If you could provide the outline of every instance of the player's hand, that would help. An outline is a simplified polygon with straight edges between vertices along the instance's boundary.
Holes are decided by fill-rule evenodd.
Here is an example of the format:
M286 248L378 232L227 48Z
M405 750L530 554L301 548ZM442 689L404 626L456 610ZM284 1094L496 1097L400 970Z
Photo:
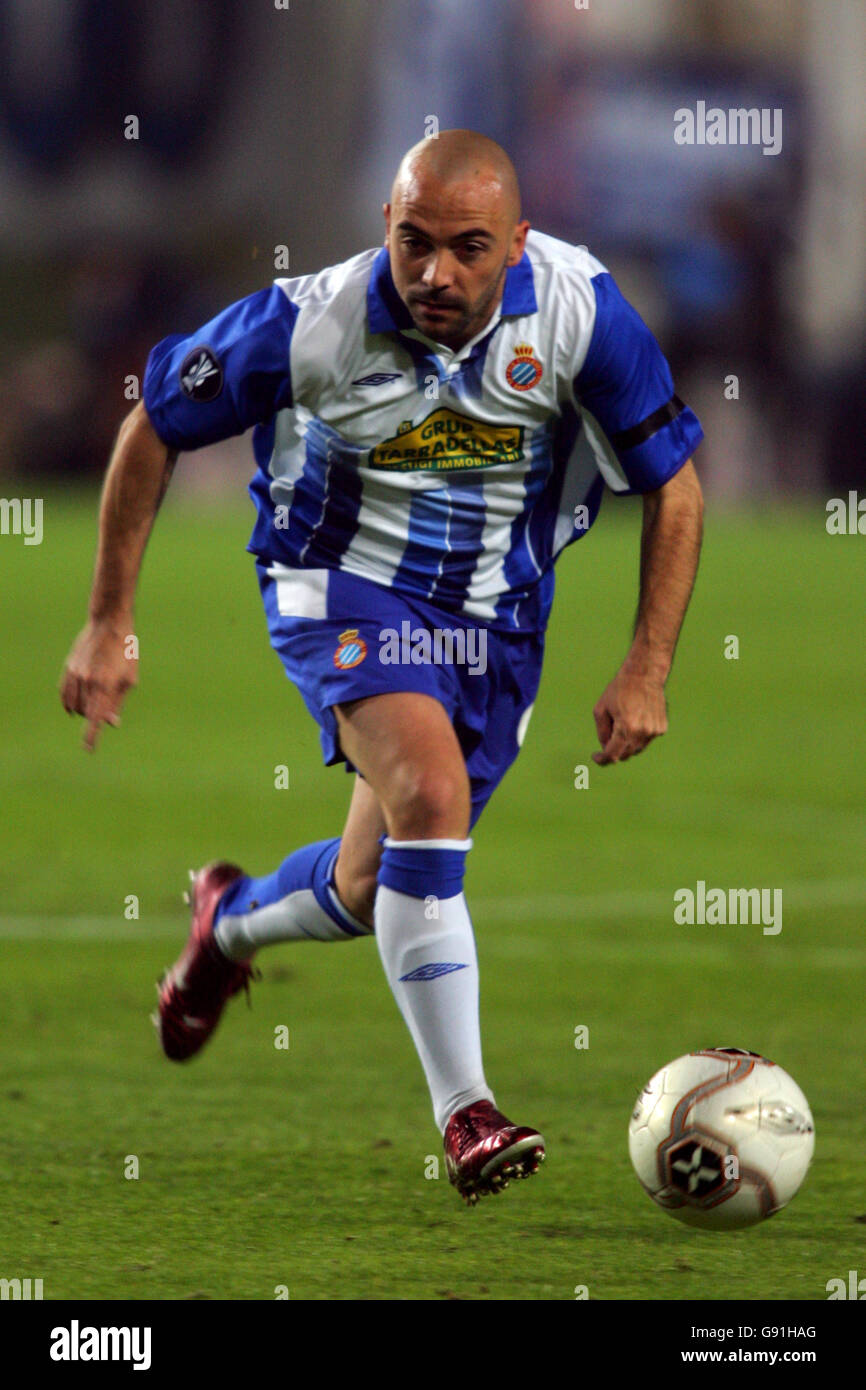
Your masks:
M128 622L90 622L78 637L67 660L60 683L60 698L68 713L82 715L88 723L82 746L93 752L103 723L117 728L120 722L120 709L128 690L137 684L137 645L131 616Z
M600 765L620 762L640 752L655 738L667 731L667 716L664 683L655 677L620 670L605 690L593 710L601 751L593 753L593 760Z

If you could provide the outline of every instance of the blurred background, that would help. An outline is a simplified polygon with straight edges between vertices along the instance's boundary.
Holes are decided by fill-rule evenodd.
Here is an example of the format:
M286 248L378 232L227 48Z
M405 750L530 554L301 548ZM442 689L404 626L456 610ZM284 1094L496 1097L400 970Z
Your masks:
M853 488L862 478L859 415L866 361L866 6L857 0L592 0L584 10L570 0L415 0L199 0L181 11L169 0L0 0L0 477L95 480L103 472L113 437L153 343L170 332L190 331L224 305L282 275L310 272L381 241L381 207L401 152L425 134L427 120L486 131L512 152L522 180L525 215L541 230L591 247L648 321L671 359L678 391L698 412L708 433L698 461L709 494L731 500ZM782 151L766 156L759 145L680 145L674 141L674 111L714 106L781 109ZM251 468L247 446L234 441L211 452L213 467L177 475L210 490ZM276 247L287 247L290 269L274 268Z

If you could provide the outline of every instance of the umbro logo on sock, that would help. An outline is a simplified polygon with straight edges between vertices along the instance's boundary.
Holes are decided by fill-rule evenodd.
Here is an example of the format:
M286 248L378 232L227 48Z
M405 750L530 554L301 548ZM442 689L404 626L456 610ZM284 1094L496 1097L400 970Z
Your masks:
M441 976L467 967L466 963L439 962L424 965L401 977L399 982L416 981L427 981L435 979Z

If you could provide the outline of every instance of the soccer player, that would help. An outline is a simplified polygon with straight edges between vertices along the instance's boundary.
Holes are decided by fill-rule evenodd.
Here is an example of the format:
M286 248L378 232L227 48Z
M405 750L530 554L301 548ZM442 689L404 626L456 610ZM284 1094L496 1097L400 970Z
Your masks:
M536 1129L514 1125L496 1107L483 1070L478 1011L478 963L462 882L470 832L521 745L538 686L557 555L594 522L605 490L643 495L639 606L633 642L594 710L602 766L634 756L666 729L665 685L698 564L703 500L690 456L703 435L696 417L676 396L667 364L651 333L589 251L533 231L522 217L515 169L499 145L472 131L453 130L419 143L402 159L385 212L385 245L315 274L280 280L224 310L196 332L164 339L149 355L141 401L122 424L104 486L89 622L70 653L61 688L64 707L86 719L85 746L94 748L101 725L114 725L136 670L123 651L144 547L178 454L254 427L256 521L251 541L272 644L319 726L325 764L344 763L357 774L343 836L297 848L267 877L255 878L228 862L211 863L192 879L192 931L182 956L161 982L157 1027L167 1057L187 1060L210 1038L228 998L249 984L253 953L270 943L289 940L347 941L375 933L382 965L424 1067L451 1180L469 1203L537 1170L545 1145Z

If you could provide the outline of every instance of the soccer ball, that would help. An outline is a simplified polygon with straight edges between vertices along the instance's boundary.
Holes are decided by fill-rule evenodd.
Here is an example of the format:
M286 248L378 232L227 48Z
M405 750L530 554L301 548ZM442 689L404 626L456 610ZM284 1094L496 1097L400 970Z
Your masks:
M735 1048L712 1048L683 1055L657 1072L638 1095L629 1124L629 1154L639 1180L651 1198L674 1217L690 1225L706 1229L732 1229L753 1225L783 1208L797 1192L808 1170L814 1147L814 1125L807 1100L793 1079L780 1067L760 1055Z

